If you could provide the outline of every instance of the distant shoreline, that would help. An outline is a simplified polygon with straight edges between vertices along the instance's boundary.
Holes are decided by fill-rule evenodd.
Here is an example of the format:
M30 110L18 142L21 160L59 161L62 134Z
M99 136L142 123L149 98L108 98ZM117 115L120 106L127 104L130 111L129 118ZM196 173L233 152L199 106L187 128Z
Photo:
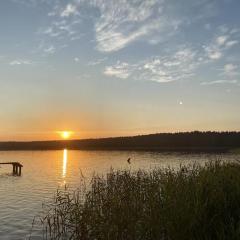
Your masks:
M66 148L70 150L92 150L115 151L141 151L164 152L228 152L235 149L240 149L240 132L203 132L196 131L192 132L168 133L161 133L128 137L121 137L105 138L93 139L71 140L42 141L20 142L8 141L10 142L0 142L0 151L18 151L24 150L29 151L40 150L61 150Z
M49 148L45 147L47 148L0 148L0 152L15 151L58 151L66 149L68 150L75 151L107 151L111 152L118 151L141 152L159 152L172 153L176 152L183 153L221 153L240 152L240 148L172 148L174 149L166 148L115 148L88 148L73 148L69 147L57 148Z

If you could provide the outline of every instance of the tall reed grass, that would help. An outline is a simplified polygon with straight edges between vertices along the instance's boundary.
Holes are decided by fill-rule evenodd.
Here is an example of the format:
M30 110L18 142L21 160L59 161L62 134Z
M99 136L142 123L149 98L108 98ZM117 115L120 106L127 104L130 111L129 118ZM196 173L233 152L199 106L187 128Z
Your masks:
M80 188L73 192L66 189L62 191L57 191L53 202L44 206L44 214L41 221L44 232L43 239L106 240L178 240L236 239L240 239L240 165L235 163L227 163L213 162L201 167L196 165L187 167L182 166L179 170L167 169L157 169L150 171L144 171L140 170L136 172L111 170L105 177L93 176L89 190L84 184Z

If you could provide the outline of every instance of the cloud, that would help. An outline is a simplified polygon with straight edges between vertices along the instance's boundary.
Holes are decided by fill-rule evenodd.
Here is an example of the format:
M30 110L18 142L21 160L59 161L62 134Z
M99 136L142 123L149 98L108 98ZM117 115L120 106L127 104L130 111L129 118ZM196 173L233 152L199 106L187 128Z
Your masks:
M206 47L205 49L208 56L211 60L216 60L220 59L223 55L220 49L213 48L209 47Z
M229 37L230 36L224 35L226 36L221 36L217 37L216 41L219 46L220 46L224 45Z
M89 0L95 7L99 9L100 15L95 24L95 29L97 49L102 52L112 52L117 51L125 47L134 42L139 40L147 42L151 44L158 44L167 40L172 36L179 32L180 32L181 26L183 28L190 23L197 19L212 17L216 14L216 6L215 1L208 2L205 0L197 1L187 0L184 5L184 9L182 9L182 4L174 0L175 4L171 4L170 1L158 0L147 0L149 1L141 0L131 1L127 0L109 1L104 0L94 1ZM183 11L188 14L184 15L178 13ZM192 12L199 12L193 16L192 17Z
M50 46L44 49L44 51L45 54L50 54L50 55L55 53L56 52L56 48L54 46Z
M193 76L195 70L199 63L197 59L197 52L189 48L184 48L179 50L171 55L161 56L156 57L152 60L145 61L144 65L139 67L142 71L142 78L148 79L152 81L160 82L168 82L175 81L188 78Z
M233 76L238 74L238 72L236 71L238 68L238 66L233 64L227 64L223 66L225 67L224 68L223 71L224 69L224 74L229 76Z
M89 66L95 66L100 64L107 60L106 56L105 58L98 59L94 61L91 61L86 64Z
M56 31L53 27L49 27L41 32L44 33L42 34L48 35L52 37L57 37L61 35L61 32L60 31Z
M155 44L168 37L170 32L173 34L178 28L180 21L178 21L173 17L169 18L167 15L163 14L163 9L164 1L160 0L142 1L144 0L134 1L121 0L119 1L114 1L110 2L104 1L99 1L98 7L100 11L100 17L95 24L95 30L97 49L102 52L114 52L126 47L133 42L140 39ZM158 36L162 36L160 40Z
M156 21L140 27L133 31L126 33L121 32L116 30L116 26L113 28L109 22L110 27L105 28L101 26L96 28L96 33L97 49L100 51L104 52L108 52L117 51L125 47L132 42L135 41L141 37L147 36L147 35L151 34L152 31L159 29L161 29L161 25L160 22Z
M123 63L119 62L114 65L106 67L103 73L108 76L113 76L117 78L120 78L145 81L153 81L163 83L181 80L192 79L196 74L198 69L204 66L205 68L211 66L216 69L215 62L216 60L220 59L228 48L226 48L226 44L231 37L223 37L221 34L219 37L215 37L213 42L208 45L210 46L205 46L202 48L196 48L184 46L179 46L177 51L167 51L163 54L142 60L135 63L125 62ZM237 70L238 66L230 63L224 66L221 70L223 75L230 79L212 81L202 83L202 85L208 85L220 83L234 83L237 81L231 78L231 77L238 74Z
M22 4L29 7L35 7L39 5L40 4L49 4L50 1L48 0L10 0L13 2L20 4ZM57 0L53 0L51 1L57 2Z
M238 45L238 40L234 39L235 37L236 39L235 31L233 31L224 25L224 26L219 27L220 35L216 37L211 41L209 45L203 46L204 49L207 56L210 60L218 60L224 56L225 51L230 49L236 45L237 43ZM224 35L221 34L224 33Z
M62 19L58 21L53 21L50 26L44 29L41 29L37 32L40 34L46 35L50 37L56 38L56 36L59 40L61 39L66 35L69 37L74 37L74 35L76 32L76 30L72 27L77 24L75 23L68 23L66 20Z
M231 41L229 41L226 43L226 47L229 48L230 48L239 43L239 41L235 40Z
M71 4L67 4L67 5L64 9L60 14L61 17L69 17L71 15L76 15L78 13L77 8L75 5Z
M87 20L89 25L93 27L95 39L96 49L101 52L105 52L109 53L118 51L128 46L134 42L139 41L155 45L168 41L174 35L181 32L186 26L202 19L206 19L216 15L216 1L198 0L200 1L185 0L184 8L177 0L174 4L165 0L136 0L132 1L126 0L120 0L116 1L108 0L70 0L68 4L63 6L63 1L54 0L53 6L48 14L53 20L50 26L43 31L45 35L63 40L66 37L70 41L80 39L83 33L80 24ZM209 59L219 59L222 55L221 51L214 50L209 45ZM219 47L228 41L222 31L218 41ZM229 47L237 43L228 43ZM208 23L207 27L211 25Z
M10 62L9 61L9 65L13 66L20 65L33 65L33 62L29 61L30 60L19 59L18 60L14 60Z
M191 77L194 75L194 71L200 63L198 60L197 52L189 48L182 48L184 49L175 52L171 55L160 56L156 56L134 64L123 62L124 63L119 62L115 65L106 67L103 73L108 76L112 76L125 79L130 78L134 80L148 81L152 81L162 83L170 82L175 81L182 79L186 79Z
M163 12L164 4L164 0L151 0L147 1L143 0L132 1L126 0L113 1L103 0L77 0L69 2L64 8L58 3L47 15L55 19L59 18L57 22L66 21L60 25L63 27L53 25L44 31L51 37L62 36L65 34L69 35L70 31L72 31L71 39L78 39L78 35L83 33L77 27L73 33L73 29L74 22L78 24L83 20L91 20L88 22L93 22L96 44L96 49L102 52L110 52L117 51L127 46L131 43L137 40L143 40L147 42L155 44L166 39L169 35L173 35L178 29L181 24L181 20L175 18ZM89 9L87 15L86 13L85 8ZM65 29L65 33L61 31ZM70 16L74 16L71 19Z
M123 63L125 62L121 63L119 62L114 66L109 66L105 67L104 74L108 76L113 76L118 78L125 79L129 77L131 70L131 69L128 63Z
M220 59L223 55L223 50L222 46L225 42L226 41L225 37L221 36L218 37L211 43L207 46L205 46L203 47L206 53L207 57L211 60L216 60Z
M202 82L201 85L208 85L223 84L236 84L239 82L236 80L214 80L216 81Z
M184 4L180 1L154 0L73 0L66 1L60 0L39 0L41 4L46 1L48 17L47 25L39 30L41 45L38 50L41 56L47 56L55 53L68 44L74 48L69 53L73 63L83 61L78 52L83 47L90 51L89 55L93 56L92 61L86 62L85 66L94 66L98 65L97 70L102 66L102 72L106 77L163 83L191 79L197 75L205 74L209 76L201 85L206 85L226 83L235 83L238 75L238 68L237 51L230 51L237 49L239 42L239 29L226 25L216 27L216 21L211 21L208 17L216 16L215 6L218 5L216 0L184 0ZM11 65L27 64L16 59ZM118 51L128 47L127 51L121 51L120 56ZM38 4L38 0L26 0L28 2L32 1ZM213 73L217 73L214 80ZM101 53L96 54L95 49ZM114 59L121 59L120 62ZM84 43L80 41L90 41Z

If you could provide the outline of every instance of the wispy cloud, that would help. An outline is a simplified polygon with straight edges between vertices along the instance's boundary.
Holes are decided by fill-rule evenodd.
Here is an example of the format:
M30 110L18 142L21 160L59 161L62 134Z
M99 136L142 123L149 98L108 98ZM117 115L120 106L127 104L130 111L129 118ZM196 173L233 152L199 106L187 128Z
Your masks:
M206 54L210 60L218 60L224 56L225 51L230 49L236 45L237 43L238 45L238 40L234 39L236 38L235 32L225 26L218 27L220 32L218 36L213 39L213 41L211 41L209 45L206 45L203 47L206 53ZM224 35L221 34L224 33Z
M194 75L194 71L192 71L196 68L197 64L197 63L195 59L196 55L196 52L188 48L187 48L180 50L175 53L171 56L157 57L153 60L147 61L146 60L143 66L139 66L142 71L142 77L143 77L152 81L161 82L168 82L189 78L189 77Z
M234 76L238 74L237 70L238 68L238 66L230 63L225 65L224 64L224 68L223 71L224 69L224 74L228 76Z
M218 36L216 39L216 43L220 46L224 45L229 37L228 35L223 36L225 35L221 36Z
M48 4L51 2L48 0L11 0L11 1L16 3L23 4L23 5L31 7L32 6L36 6L40 4ZM52 0L54 3L58 1L59 0Z
M65 20L63 19L62 21L62 19L58 21L53 21L50 26L44 29L41 29L37 32L40 34L45 35L50 37L55 38L61 39L62 38L66 35L69 37L74 37L74 35L76 32L76 30L72 27L77 24L75 23L69 23Z
M117 1L105 0L71 0L67 1L53 0L51 5L45 0L39 2L48 4L47 25L40 28L38 32L41 36L40 56L45 56L53 55L66 45L74 46L74 53L70 50L72 61L78 62L83 61L79 52L75 52L78 48L78 44L84 43L84 47L88 47L93 61L85 62L85 66L93 66L100 65L97 69L103 66L102 71L105 76L123 79L161 82L169 82L193 78L201 67L212 73L217 72L215 79L225 79L214 81L209 84L234 81L238 72L237 68L239 64L235 57L231 59L230 55L239 44L239 30L237 26L233 28L226 24L219 27L210 18L217 15L217 1L201 0L184 0L185 5L178 1L154 0L121 0ZM195 36L190 35L196 26L203 26ZM95 59L96 49L99 53ZM129 49L131 56L127 55ZM85 40L90 43L80 42ZM119 50L129 47L123 51ZM36 4L38 0L33 0ZM154 57L153 52L156 52Z
M46 48L45 47L44 52L46 54L54 54L56 52L56 48L54 46L50 46Z
M76 15L78 13L77 8L75 5L71 4L67 4L67 5L60 14L61 17L69 17L71 15Z
M125 79L129 77L131 73L132 69L132 65L131 67L128 63L122 63L118 62L117 64L113 66L109 66L105 67L104 74L108 76L113 76L118 78Z
M91 61L86 64L89 66L95 66L100 64L107 60L107 59L105 56L104 58L96 59L98 60Z
M134 1L123 0L115 1L109 1L104 0L100 1L93 1L95 5L99 8L100 13L100 17L95 24L95 28L97 47L98 50L104 52L110 52L117 51L127 46L131 43L139 40L147 42L151 44L158 44L168 40L171 37L180 31L182 27L184 27L196 19L208 18L216 14L216 6L215 1L206 2L206 0L196 1L185 1L184 12L189 13L189 17L178 14L177 13L182 7L181 3L172 4L168 1L160 0L154 0L146 1L142 0ZM199 12L192 17L192 12Z
M226 47L229 48L233 47L233 46L238 44L240 42L236 40L233 40L231 41L226 42Z
M78 35L83 33L77 29L72 30L75 23L79 24L83 18L88 17L92 22L93 20L96 44L96 49L102 52L110 52L117 51L127 46L131 43L137 40L143 39L147 42L155 44L161 41L178 30L181 20L171 17L164 13L164 0L153 0L147 1L143 0L133 1L123 0L115 1L101 0L97 1L93 0L75 0L62 7L60 3L56 4L52 11L48 13L48 16L54 17L54 21L60 23L59 26L53 24L43 32L51 37L61 36L67 34L69 38L70 33L75 36L70 36L71 39L78 39ZM87 17L83 8L87 6L89 13ZM96 12L96 9L99 14L95 15L90 13ZM159 38L159 34L161 34L162 38ZM55 21L58 16L59 20ZM74 18L70 18L71 15Z
M9 65L13 66L20 65L33 65L33 62L29 60L23 59L17 59L15 60L14 60L10 62L9 61Z
M141 38L153 35L157 33L162 32L167 29L170 31L174 31L173 20L168 18L168 21L164 15L163 17L162 10L164 1L160 0L142 1L130 1L123 0L119 1L114 1L110 3L105 0L103 5L101 0L97 5L100 11L101 15L99 19L95 22L95 28L97 47L98 50L104 52L110 52L119 50L125 47L131 43Z
M205 47L205 52L206 50L207 55L209 58L209 59L213 60L217 60L221 58L223 55L220 49L213 47Z
M216 81L202 82L201 85L208 85L223 84L236 84L239 82L236 80L214 80Z
M119 62L112 66L107 66L104 71L104 75L113 76L119 78L125 78L123 79L130 78L136 80L149 81L153 81L161 83L174 81L188 78L194 75L194 71L200 63L197 57L197 52L189 48L185 48L176 52L171 55L161 56L156 56L152 58L133 64L128 63L124 62L124 63Z
M181 9L182 5L178 3L174 4L163 0L151 0L147 1L143 0L132 1L126 0L111 1L107 0L70 0L67 5L63 5L63 1L55 1L54 7L48 14L53 20L50 26L41 32L50 37L56 37L61 39L67 37L69 41L81 39L82 33L80 26L81 22L87 19L92 25L94 29L96 49L100 51L109 53L118 51L128 46L135 41L143 41L152 44L159 44L166 41L185 27L193 22L197 19L201 19L210 17L216 15L216 5L215 1L209 1L204 0L198 1L194 1L186 0L184 10L190 16L178 14ZM220 47L213 46L215 45L206 46L206 52L210 59L214 60L222 58L222 53L220 48L224 44L229 47L237 44L236 40L228 40L228 36L223 35L222 30L222 36L218 36L217 40L213 43ZM199 13L192 17L192 12L197 12Z
M117 64L111 66L107 66L104 71L104 75L113 76L119 78L129 78L134 80L153 81L161 83L166 82L170 82L180 80L185 80L191 78L196 75L196 71L200 68L204 66L204 67L215 66L214 62L223 56L223 54L228 50L227 45L228 41L231 39L231 35L227 36L221 36L223 35L214 38L214 46L211 42L209 49L205 46L202 48L195 48L180 46L178 50L172 53L168 52L165 55L157 56L143 60L133 64L129 63L122 63L118 62ZM226 79L207 82L201 83L204 85L208 85L220 83L236 83L236 80L231 77L238 75L238 66L232 63L228 63L221 69L222 75L224 75Z

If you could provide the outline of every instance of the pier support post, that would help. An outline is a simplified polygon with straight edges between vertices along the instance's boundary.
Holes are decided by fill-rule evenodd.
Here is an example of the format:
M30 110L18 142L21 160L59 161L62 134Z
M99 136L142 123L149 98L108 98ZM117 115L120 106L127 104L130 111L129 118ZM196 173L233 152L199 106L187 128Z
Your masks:
M13 165L13 175L21 176L21 170L22 166L17 164L13 164L15 163L11 164Z

